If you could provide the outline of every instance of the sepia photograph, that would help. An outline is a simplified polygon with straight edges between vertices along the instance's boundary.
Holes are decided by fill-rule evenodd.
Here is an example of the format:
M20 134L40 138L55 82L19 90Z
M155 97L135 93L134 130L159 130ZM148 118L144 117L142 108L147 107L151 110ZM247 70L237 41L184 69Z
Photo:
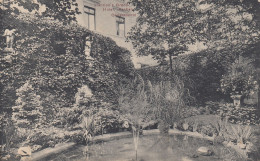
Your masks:
M0 0L0 161L260 161L260 0Z

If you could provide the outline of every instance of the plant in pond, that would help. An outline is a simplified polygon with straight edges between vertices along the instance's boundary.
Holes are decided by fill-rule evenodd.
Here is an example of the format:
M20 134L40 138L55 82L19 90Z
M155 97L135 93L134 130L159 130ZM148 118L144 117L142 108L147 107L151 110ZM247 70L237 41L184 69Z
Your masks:
M236 151L229 149L231 148L225 147L220 148L217 146L212 146L212 150L214 151L215 156L219 156L215 159L224 160L228 160L235 161L233 160L239 161L243 161L244 159L241 154L236 153Z
M94 134L93 135L94 131L95 125L94 117L90 111L87 112L89 113L85 113L82 118L81 126L82 126L84 132L83 136L85 143L88 143ZM84 153L85 153L87 160L89 160L89 150L88 145L86 145Z
M150 121L152 116L150 115L149 110L149 105L147 96L147 92L145 90L145 85L144 81L140 75L138 74L137 73L134 79L124 83L120 84L119 89L119 100L118 98L119 106L119 110L130 122L135 128L141 127L141 124L147 120Z
M185 112L186 108L186 103L187 105L190 96L189 92L186 88L185 90L184 84L181 79L176 76L172 82L168 81L163 82L159 82L158 84L153 85L148 80L149 93L148 98L150 105L151 103L153 113L157 119L161 120L167 124L169 125L173 125L176 121L184 117Z
M224 120L218 120L214 125L215 128L217 132L215 139L215 142L231 141L236 143L239 147L243 149L246 148L246 144L248 144L254 142L255 137L253 133L252 128L249 126L238 125L234 125L228 124L228 120L227 118Z
M134 144L135 150L136 156L135 154L136 158L135 157L136 160L137 161L138 156L136 155L138 155L137 151L138 149L139 135L139 130L134 127L132 127L133 134Z
M246 127L239 125L231 125L231 130L229 132L232 140L236 141L237 144L244 144L248 141L251 140L252 137L253 139L253 135L252 130L250 126L244 126Z
M214 122L213 121L213 125L215 128L217 133L215 134L218 136L223 136L226 132L228 129L227 124L228 120L227 117L224 121L220 119Z
M88 115L90 116L83 116L82 121L82 127L84 132L83 136L86 142L87 142L92 138L95 125L94 119L92 115Z
M165 121L161 120L160 120L158 124L158 128L161 134L168 134L168 132L170 128L169 123L168 125Z
M118 100L120 108L120 112L127 117L127 119L131 122L132 126L133 136L135 148L136 156L136 161L137 159L137 152L139 136L141 131L142 131L141 124L147 118L149 113L147 95L145 88L144 80L142 78L139 74L136 74L136 76L134 80L127 82L127 84L121 84L119 87L119 100Z

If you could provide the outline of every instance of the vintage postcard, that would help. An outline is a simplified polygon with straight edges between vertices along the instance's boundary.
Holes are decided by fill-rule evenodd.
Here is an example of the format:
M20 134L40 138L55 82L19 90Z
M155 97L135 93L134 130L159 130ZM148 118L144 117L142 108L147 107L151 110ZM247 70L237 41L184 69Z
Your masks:
M260 161L260 26L260 0L255 0L0 0L0 161L214 161Z

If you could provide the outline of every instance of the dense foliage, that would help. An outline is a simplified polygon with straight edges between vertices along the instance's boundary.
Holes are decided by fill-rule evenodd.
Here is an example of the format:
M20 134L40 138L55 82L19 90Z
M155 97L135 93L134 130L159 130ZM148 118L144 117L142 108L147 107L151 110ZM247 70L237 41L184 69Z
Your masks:
M234 56L226 54L225 52L211 52L207 50L197 53L180 55L175 59L173 59L173 73L180 78L183 82L186 89L188 89L190 94L194 99L188 102L193 105L200 104L204 105L208 101L219 101L223 99L226 101L231 101L230 96L232 92L232 87L234 82L230 80L241 80L243 84L241 85L236 85L237 88L243 88L241 92L245 94L244 96L249 96L256 92L258 87L256 69L258 68L254 64L256 59L252 58L240 57L240 63L236 63L238 60ZM145 68L138 70L145 80L150 80L153 82L172 80L169 76L170 71L168 66L162 65L161 66ZM233 75L235 71L237 74Z
M13 111L12 115L12 119L18 130L22 129L24 130L38 128L43 122L43 114L42 109L43 111L41 104L43 103L39 100L41 99L39 95L36 95L36 94L31 85L28 81L24 85L17 90L17 95L18 97L16 101L15 106L12 107Z
M259 87L258 86L257 80L256 69L249 60L244 59L242 62L236 62L231 65L231 69L225 74L221 80L221 88L220 88L222 92L229 95L236 94L240 94L244 97L247 97L252 95L256 92L257 92Z
M89 31L76 26L64 26L60 23L46 19L40 19L34 18L29 15L21 15L14 19L3 19L3 24L15 27L18 31L18 36L16 37L15 54L11 55L12 64L8 63L2 64L1 83L3 92L0 94L7 94L0 98L5 102L13 102L9 96L14 94L10 92L16 89L23 85L25 81L29 80L35 89L41 96L43 102L43 106L63 106L73 104L75 94L78 88L85 84L90 86L97 96L97 98L101 98L105 101L110 100L115 101L116 92L113 93L113 88L116 84L116 78L122 75L128 76L132 72L133 66L130 60L130 53L125 49L118 47L114 41L99 35L94 35ZM84 53L83 55L85 37L92 36L93 40L91 54L94 60L86 60ZM123 67L127 71L122 71ZM58 103L55 105L51 102ZM6 88L12 88L7 90Z
M109 38L93 33L88 30L75 25L64 25L60 22L49 18L37 18L37 16L26 14L20 14L18 15L10 15L3 18L2 25L5 27L0 29L1 34L9 26L15 28L17 31L14 48L14 52L9 52L5 50L5 44L2 38L0 47L1 55L0 94L1 92L1 112L6 111L12 114L15 129L20 129L19 136L12 137L12 139L20 138L15 144L22 142L21 147L27 144L34 145L32 150L38 150L49 146L53 146L57 143L67 140L85 142L90 135L102 134L101 130L111 132L114 126L120 126L124 121L118 117L116 109L118 108L118 94L117 85L120 79L130 79L134 70L133 65L130 59L131 55L129 51L116 45L114 41ZM91 59L86 55L85 46L86 37L91 41L91 46L90 53ZM6 127L6 125L1 125L1 129ZM91 122L85 120L90 120L94 117ZM93 128L95 123L95 131ZM1 135L5 135L1 131ZM104 113L103 110L108 111Z
M255 10L260 4L235 0L231 1L224 0L218 1L197 1L187 0L183 1L179 0L176 1L164 0L159 1L155 0L150 1L146 0L142 1L136 0L131 1L139 15L136 25L132 29L130 33L129 40L137 50L139 55L152 55L155 60L162 62L168 57L170 61L170 68L172 71L172 56L183 53L189 49L189 45L199 42L204 44L203 47L207 49L209 55L221 57L220 53L227 55L229 57L235 57L250 45L254 45L259 39L259 29L257 26L256 19L257 15Z
M24 11L22 10L26 10L30 12L35 13L35 15L46 17L51 17L51 18L59 20L66 24L76 20L76 14L80 14L76 0L39 0L33 1L25 0L27 1L21 0L5 0L0 2L0 12L2 16L12 14L19 14Z

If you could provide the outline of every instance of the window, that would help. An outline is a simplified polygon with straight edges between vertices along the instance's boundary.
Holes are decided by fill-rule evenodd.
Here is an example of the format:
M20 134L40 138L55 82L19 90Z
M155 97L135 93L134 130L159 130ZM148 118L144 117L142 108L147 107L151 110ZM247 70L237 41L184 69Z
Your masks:
M95 30L95 9L87 6L84 6L84 11L86 15L86 22L88 29L93 30Z
M125 36L125 18L119 17L117 15L116 20L117 35L120 36Z

